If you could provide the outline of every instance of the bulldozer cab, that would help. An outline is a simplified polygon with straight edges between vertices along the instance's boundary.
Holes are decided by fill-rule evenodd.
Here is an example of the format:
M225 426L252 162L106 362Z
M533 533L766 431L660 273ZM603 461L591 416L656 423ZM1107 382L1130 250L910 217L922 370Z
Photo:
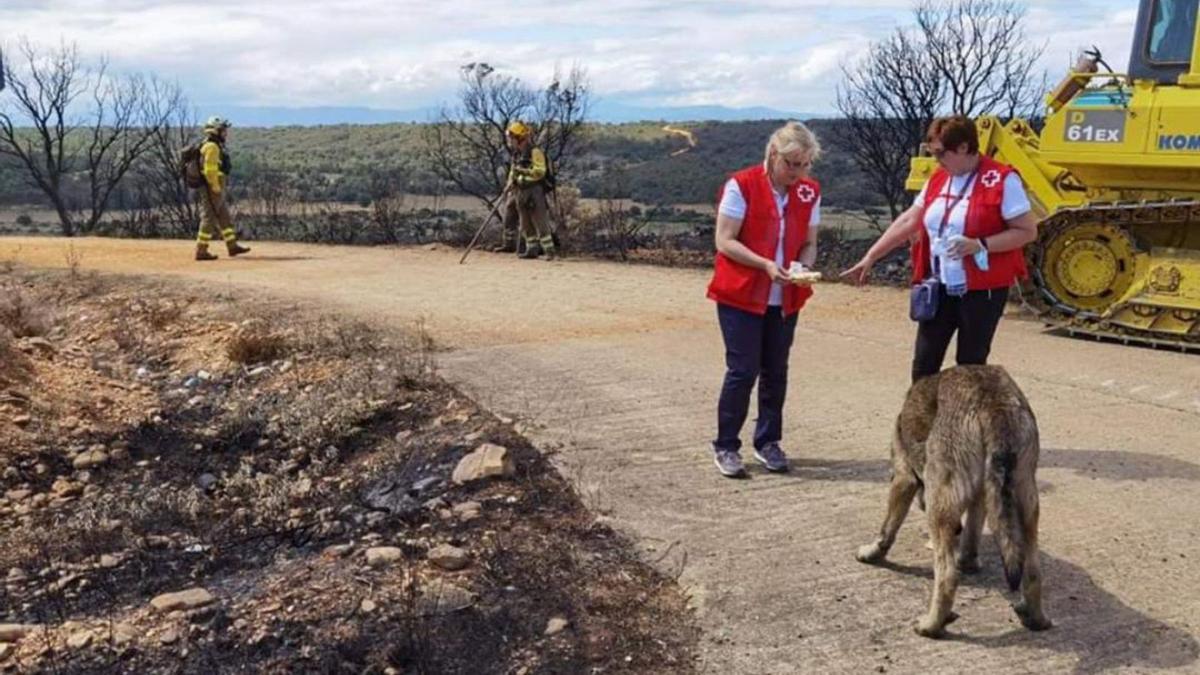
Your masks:
M1198 70L1192 67L1196 57L1194 53L1197 30L1197 17L1200 0L1141 0L1129 62L1128 73L1133 79L1150 80L1163 85L1177 84L1180 77Z

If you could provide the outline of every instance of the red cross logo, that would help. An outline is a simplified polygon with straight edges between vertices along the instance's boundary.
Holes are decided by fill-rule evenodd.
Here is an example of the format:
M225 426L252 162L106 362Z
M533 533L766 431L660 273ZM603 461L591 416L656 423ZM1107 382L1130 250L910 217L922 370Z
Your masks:
M809 184L802 184L796 188L796 195L801 202L808 203L812 202L816 197L816 192Z
M995 186L1000 180L1000 171L993 169L984 173L981 179L981 181L985 187L990 188Z

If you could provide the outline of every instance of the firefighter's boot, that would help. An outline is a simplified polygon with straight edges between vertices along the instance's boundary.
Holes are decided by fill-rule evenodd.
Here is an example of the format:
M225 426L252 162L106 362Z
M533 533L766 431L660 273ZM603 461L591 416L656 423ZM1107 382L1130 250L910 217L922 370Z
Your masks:
M235 241L227 242L228 255L232 257L250 252L250 248L241 246Z
M526 246L525 251L517 256L521 259L536 259L542 255L542 248L540 244L533 242L529 242Z
M208 261L217 260L218 256L209 252L207 244L197 244L195 255L195 261Z

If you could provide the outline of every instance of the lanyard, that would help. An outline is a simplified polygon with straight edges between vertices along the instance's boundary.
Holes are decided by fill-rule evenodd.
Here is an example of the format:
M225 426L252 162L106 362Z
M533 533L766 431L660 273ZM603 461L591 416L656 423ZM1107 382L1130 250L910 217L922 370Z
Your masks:
M946 205L938 232L939 239L944 235L944 231L947 226L950 215L953 210L973 187L973 183L978 170L977 168L969 175L960 192L951 203L950 198L950 187L952 183L953 177L948 180L946 186L946 191L942 196Z
M953 180L953 175L948 179L945 188L945 192L940 196L944 198L945 208L938 231L938 240L942 239L946 227L951 213L966 195L973 187L974 180L979 168L976 168L968 177L958 195L954 197L953 201L950 200L950 191ZM933 255L931 250L931 265L934 275L940 275L939 266L939 256Z

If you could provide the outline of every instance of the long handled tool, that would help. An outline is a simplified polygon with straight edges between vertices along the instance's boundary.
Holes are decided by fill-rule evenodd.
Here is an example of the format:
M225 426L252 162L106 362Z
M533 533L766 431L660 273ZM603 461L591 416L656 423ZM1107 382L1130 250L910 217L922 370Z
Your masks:
M481 236L500 209L505 204L506 198L512 186L511 184L506 186L497 200L496 205L477 231L472 239L463 255L460 259L460 264L464 263L467 257L476 245Z

